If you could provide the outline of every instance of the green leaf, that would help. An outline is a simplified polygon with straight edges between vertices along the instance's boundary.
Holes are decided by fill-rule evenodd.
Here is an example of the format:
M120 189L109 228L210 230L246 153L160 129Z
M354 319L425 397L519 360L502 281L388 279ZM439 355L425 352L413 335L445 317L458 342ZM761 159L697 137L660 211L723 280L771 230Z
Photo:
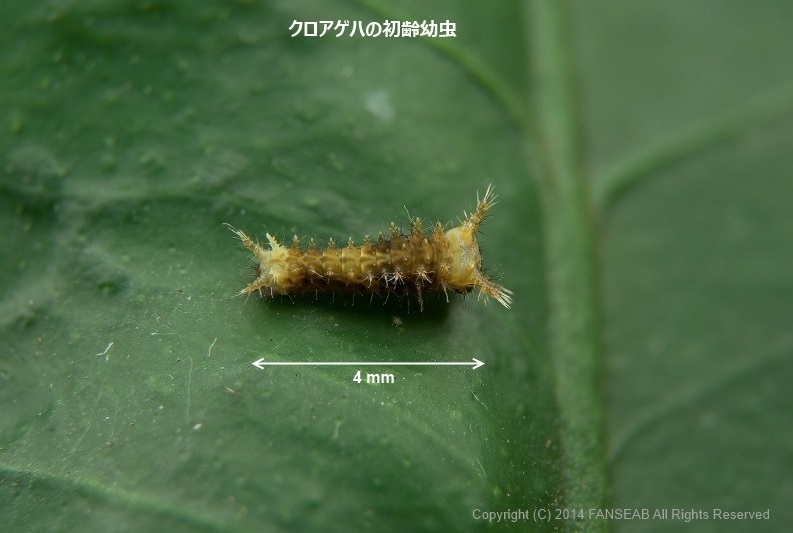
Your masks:
M0 512L5 530L468 530L488 527L474 512L527 510L531 516L508 525L521 529L673 529L683 520L614 522L589 516L588 509L629 508L704 510L711 514L698 527L772 529L790 521L792 434L784 422L791 407L790 270L790 135L793 98L787 5L698 2L571 3L537 0L528 3L318 2L131 2L108 0L4 6L0 24L0 223L0 406ZM251 259L224 222L258 236L360 239L413 217L454 224L491 182L500 198L480 237L488 269L516 294L514 309L438 294L421 314L416 303L335 297L266 301L236 296L252 276ZM457 38L290 37L292 21L454 20ZM356 383L354 367L252 367L258 358L280 361L485 361L484 367L372 367L395 375L395 384ZM770 511L771 521L714 521L712 511ZM583 509L586 515L556 519L558 509ZM535 524L532 512L550 510L552 520Z

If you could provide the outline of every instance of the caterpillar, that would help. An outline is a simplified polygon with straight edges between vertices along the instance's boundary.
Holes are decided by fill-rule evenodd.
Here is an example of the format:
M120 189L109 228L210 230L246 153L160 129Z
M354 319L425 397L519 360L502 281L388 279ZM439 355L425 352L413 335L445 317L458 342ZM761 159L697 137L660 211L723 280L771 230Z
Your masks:
M295 235L291 247L284 246L267 232L269 250L241 231L227 225L253 254L258 262L255 280L241 290L240 294L258 293L262 297L303 293L332 291L378 295L400 295L415 296L423 312L425 293L443 291L448 301L448 291L464 294L479 289L478 299L483 296L493 298L508 309L512 304L512 292L491 280L482 270L482 258L476 234L488 210L496 204L496 197L490 184L481 200L478 194L476 209L471 215L465 213L460 225L446 231L440 223L427 235L418 216L410 220L411 233L405 234L392 222L390 240L381 235L375 243L367 236L361 246L356 246L351 237L345 247L337 248L332 238L327 249L318 249L312 238L307 249L300 249L300 239Z

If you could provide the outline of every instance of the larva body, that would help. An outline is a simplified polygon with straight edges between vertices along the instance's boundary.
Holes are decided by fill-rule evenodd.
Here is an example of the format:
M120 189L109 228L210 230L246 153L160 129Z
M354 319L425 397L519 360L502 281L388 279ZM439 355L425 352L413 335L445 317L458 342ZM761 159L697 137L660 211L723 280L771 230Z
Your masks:
M258 260L257 278L240 293L257 293L266 297L299 293L331 291L368 294L416 296L423 310L423 294L433 291L452 291L465 294L479 288L480 293L494 298L509 309L511 302L511 292L495 283L482 272L482 259L475 235L488 209L494 205L494 197L490 186L483 199L478 201L476 212L465 218L461 225L445 231L439 223L430 234L426 236L419 218L411 220L411 234L403 235L392 223L390 240L382 237L376 242L365 241L362 246L356 246L351 239L346 247L336 248L332 241L327 249L317 249L313 241L307 250L301 250L297 236L290 247L282 246L271 235L267 234L270 249L265 248L241 231L232 229Z

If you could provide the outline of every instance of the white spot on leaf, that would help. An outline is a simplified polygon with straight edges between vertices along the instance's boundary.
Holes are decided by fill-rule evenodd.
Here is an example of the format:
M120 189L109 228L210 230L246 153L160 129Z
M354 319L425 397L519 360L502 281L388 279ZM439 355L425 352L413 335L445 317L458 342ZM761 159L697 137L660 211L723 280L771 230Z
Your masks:
M366 95L365 100L365 108L376 117L384 121L390 121L394 119L395 115L395 111L388 92L387 90L380 90Z

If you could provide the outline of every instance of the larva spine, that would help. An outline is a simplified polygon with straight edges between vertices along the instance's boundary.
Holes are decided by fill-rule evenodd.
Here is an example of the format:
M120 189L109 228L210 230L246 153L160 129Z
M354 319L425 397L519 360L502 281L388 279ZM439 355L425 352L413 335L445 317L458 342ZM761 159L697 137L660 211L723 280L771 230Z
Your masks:
M426 292L443 291L447 297L449 291L465 294L478 289L480 296L491 297L510 309L512 292L496 283L483 272L481 254L476 234L488 210L497 202L491 185L481 199L477 196L477 207L471 215L464 213L464 219L459 226L446 230L439 224L427 235L419 218L412 218L410 234L404 235L392 222L390 239L381 236L375 243L366 238L361 246L356 246L351 237L346 246L337 248L332 239L327 249L318 249L312 239L308 249L302 249L297 235L289 247L282 245L270 233L266 234L269 250L241 231L229 226L259 262L256 279L243 289L240 294L259 293L263 298L298 293L332 291L387 295L391 294L416 296L423 311L423 297Z

